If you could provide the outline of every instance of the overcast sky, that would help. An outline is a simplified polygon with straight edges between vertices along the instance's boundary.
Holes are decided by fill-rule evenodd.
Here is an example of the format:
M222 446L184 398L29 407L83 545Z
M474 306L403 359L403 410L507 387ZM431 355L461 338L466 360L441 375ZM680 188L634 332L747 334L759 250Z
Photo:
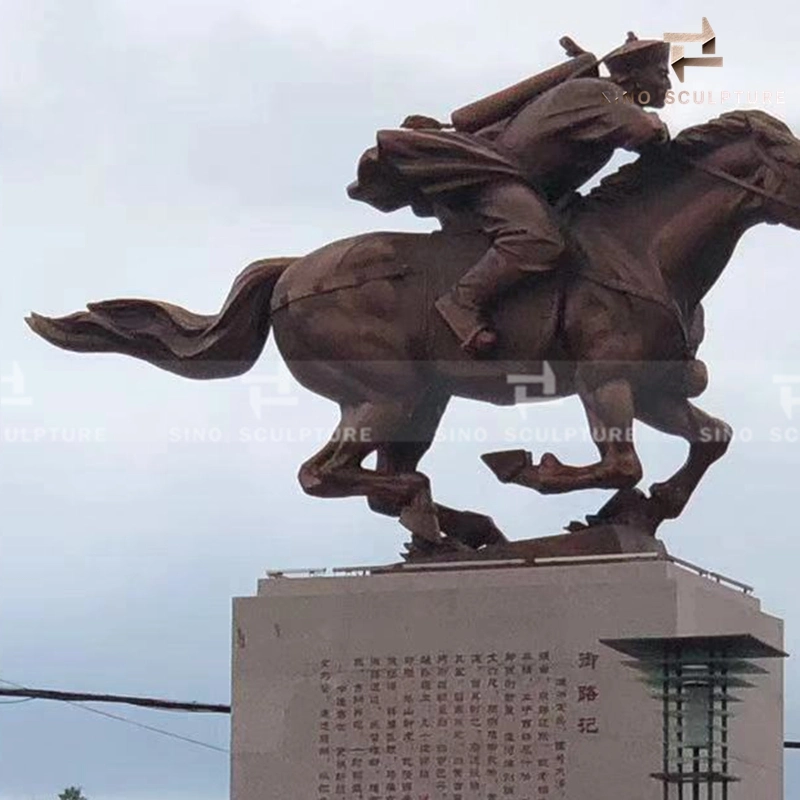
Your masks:
M358 158L379 128L395 126L410 112L446 117L452 109L562 60L558 38L567 33L599 55L621 42L629 28L643 37L696 29L707 15L717 34L723 69L687 71L686 89L784 93L785 104L766 108L800 131L800 68L795 57L800 25L794 5L761 3L746 14L723 2L540 4L527 1L319 0L281 4L241 0L0 0L0 265L0 355L2 434L0 441L0 679L30 685L224 702L229 698L230 597L251 594L265 569L394 562L405 535L394 521L372 515L362 500L314 500L303 495L294 478L299 464L318 448L337 418L335 406L289 383L284 404L253 410L252 387L241 379L200 385L121 357L72 355L50 347L26 330L25 313L67 314L96 299L135 295L168 300L208 314L218 308L238 270L257 257L303 254L333 239L376 228L427 230L430 225L401 212L390 219L345 198ZM702 406L728 420L740 435L726 459L714 467L681 520L663 528L671 552L755 585L767 611L787 618L787 650L800 653L797 510L800 412L786 414L773 375L800 375L800 233L766 226L749 232L707 303L708 336L701 352L713 376ZM0 800L46 800L68 784L82 784L91 800L222 800L228 793L228 755L65 706L32 703L0 706ZM441 501L490 513L511 538L550 534L604 502L602 491L550 499L498 483L478 460L511 427L551 441L531 444L575 463L594 459L589 443L552 441L584 427L580 405L571 400L522 412L458 400L446 416L443 437L423 464ZM121 711L124 716L225 749L228 743L228 720ZM676 469L686 450L679 442L640 430L646 485ZM673 132L720 113L719 106L675 104L662 112ZM800 739L800 665L787 663L787 735ZM271 342L253 375L280 377L279 358ZM800 769L790 767L787 797L797 796Z

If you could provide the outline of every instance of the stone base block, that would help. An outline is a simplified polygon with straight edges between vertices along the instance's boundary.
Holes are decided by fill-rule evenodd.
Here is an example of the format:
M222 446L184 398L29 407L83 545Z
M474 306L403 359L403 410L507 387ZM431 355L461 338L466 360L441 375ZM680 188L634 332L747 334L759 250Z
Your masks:
M232 799L244 800L663 800L663 786L652 776L663 766L661 706L622 655L600 642L627 638L749 634L779 649L782 645L782 622L762 612L757 598L662 559L627 563L505 568L431 567L338 577L276 578L261 581L257 597L234 600L234 632L232 747ZM731 769L741 780L728 788L729 800L782 800L783 717L781 661L769 661L765 674L755 675L729 723Z

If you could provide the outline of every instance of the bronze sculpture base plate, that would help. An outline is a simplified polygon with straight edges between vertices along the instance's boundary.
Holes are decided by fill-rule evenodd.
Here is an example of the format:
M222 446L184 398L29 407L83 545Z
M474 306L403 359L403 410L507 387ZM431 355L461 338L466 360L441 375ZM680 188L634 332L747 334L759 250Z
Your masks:
M417 550L405 554L406 564L501 561L520 560L530 566L543 559L625 555L639 553L651 553L666 558L667 552L664 543L642 528L619 524L597 524L578 532L514 541L509 541L486 546L476 550L466 549L440 549L435 552L424 553Z

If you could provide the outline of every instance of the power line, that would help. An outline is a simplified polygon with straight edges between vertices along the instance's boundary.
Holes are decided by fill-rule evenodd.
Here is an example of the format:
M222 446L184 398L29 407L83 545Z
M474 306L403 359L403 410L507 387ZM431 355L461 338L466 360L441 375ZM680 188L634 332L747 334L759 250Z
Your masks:
M155 699L157 698L68 692L55 690L29 689L10 681L0 679L0 683L16 687L15 689L0 689L0 696L18 697L23 699L7 701L0 701L0 705L12 705L26 703L36 699L54 700L67 703L88 712L126 723L136 727L227 754L229 750L168 731L144 724L131 719L82 705L81 702L97 702L130 705L157 710L182 711L193 713L231 714L231 706L224 704L205 704L197 702L183 702ZM800 741L784 741L784 749L800 749Z
M141 729L218 752L228 754L230 750L189 737L142 723L129 718L92 708L75 701L66 699L58 700L83 711L121 722ZM28 691L20 684L0 678L0 683L14 687L18 690ZM26 702L36 698L28 697L21 701L9 701L13 703Z
M0 696L62 701L85 702L94 702L129 705L160 710L173 711L183 711L193 713L205 713L230 714L230 705L218 704L207 704L195 702L181 702L145 697L88 693L67 692L58 690L17 688L13 689L0 689Z
M227 748L224 748L172 732L141 723L122 716L113 714L69 701L65 701L70 705L88 712L111 719L115 720L152 732L189 743L211 750L226 754L230 752Z

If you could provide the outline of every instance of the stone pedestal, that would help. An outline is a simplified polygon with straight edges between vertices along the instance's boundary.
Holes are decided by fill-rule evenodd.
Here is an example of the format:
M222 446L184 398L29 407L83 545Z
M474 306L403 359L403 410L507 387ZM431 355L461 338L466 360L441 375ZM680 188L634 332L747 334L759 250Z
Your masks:
M633 638L748 634L781 649L782 621L761 612L759 600L737 588L705 577L669 561L640 559L626 562L513 567L459 567L323 577L278 577L260 581L257 597L234 600L232 756L232 800L604 800L662 800L664 787L652 776L662 765L662 708L638 673L623 662L626 658L599 641ZM764 662L768 674L755 675L729 723L730 770L742 780L728 788L729 800L783 800L783 678L781 661Z

